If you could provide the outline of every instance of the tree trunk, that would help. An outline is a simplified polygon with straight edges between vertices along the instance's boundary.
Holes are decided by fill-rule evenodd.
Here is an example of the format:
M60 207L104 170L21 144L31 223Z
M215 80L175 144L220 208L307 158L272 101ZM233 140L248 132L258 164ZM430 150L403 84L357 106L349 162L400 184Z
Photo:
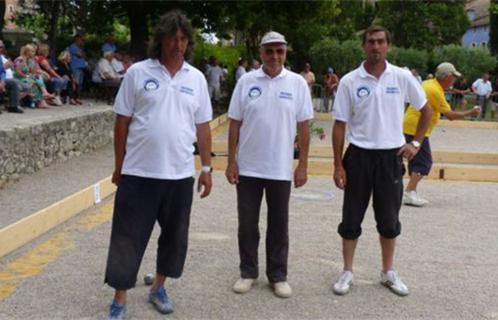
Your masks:
M5 0L0 0L0 18L1 16L0 23L0 39L4 40L3 39L3 30L5 22L4 15L5 17L6 4Z
M122 4L126 6L126 8L129 20L131 41L130 42L130 53L134 56L139 60L144 60L147 56L147 43L149 34L148 29L148 17L142 1L127 1Z
M61 5L59 0L52 0L50 22L50 28L48 34L48 43L50 44L51 50L51 51L55 52L59 52L57 50L57 34L58 18L60 14L60 5Z

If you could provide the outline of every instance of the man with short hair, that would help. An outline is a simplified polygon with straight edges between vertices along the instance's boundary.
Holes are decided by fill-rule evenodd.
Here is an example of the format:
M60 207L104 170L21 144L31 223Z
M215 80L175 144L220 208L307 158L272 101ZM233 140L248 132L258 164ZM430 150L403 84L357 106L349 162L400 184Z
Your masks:
M212 106L216 108L221 98L221 83L224 79L224 74L223 70L219 65L218 60L213 55L210 59L210 66L206 72L206 76L208 85L208 89L211 100Z
M489 98L492 92L492 86L490 81L490 77L489 73L484 73L482 77L476 80L472 85L472 90L476 95L476 104L481 106L481 119L484 119L486 114L487 106Z
M287 281L287 268L289 244L288 231L289 201L292 177L296 188L304 185L307 180L307 162L310 134L308 122L313 116L311 98L305 80L297 74L284 69L287 50L287 43L284 36L271 30L263 36L260 46L260 56L263 64L260 69L246 74L237 82L230 104L228 114L230 119L228 149L228 161L226 176L229 183L236 185L238 209L238 238L240 261L240 279L234 284L233 289L236 293L247 293L258 277L259 216L263 193L265 193L268 211L266 242L266 273L275 296L286 299L292 295L292 290ZM293 156L296 125L300 152L298 164L293 174Z
M308 85L311 94L312 90L312 86L315 84L316 80L314 73L311 71L311 67L310 63L306 62L304 66L304 70L301 73L301 74L306 81Z
M238 65L235 72L235 81L237 82L243 75L247 73L246 71L247 65L247 60L242 58L238 60Z
M426 80L422 84L430 106L432 110L432 116L427 130L417 153L414 158L409 161L408 166L408 170L410 178L403 196L403 204L421 207L425 205L429 202L417 195L417 186L424 176L428 175L432 166L432 155L429 141L429 137L433 129L437 124L442 114L451 121L458 120L470 115L478 115L480 112L480 108L476 107L470 110L461 112L452 110L445 97L445 91L449 89L453 84L456 78L461 76L452 63L444 62L437 66L434 79ZM403 130L407 143L412 143L421 114L417 109L410 105L405 112Z
M381 283L399 295L405 296L410 292L393 267L395 240L401 231L399 216L403 192L403 173L404 169L402 157L412 159L418 151L431 116L431 111L422 88L409 70L405 70L387 62L386 56L390 47L390 34L385 28L378 26L371 26L363 34L362 47L367 58L358 68L347 74L340 81L333 109L335 120L332 131L334 159L334 182L338 188L344 190L342 220L338 227L338 232L342 238L343 270L333 287L334 293L340 295L348 293L353 282L353 259L357 243L362 231L361 225L371 197L381 246L382 260ZM422 113L416 129L413 143L406 143L402 129L404 105L408 101ZM349 145L345 154L343 154L346 126Z
M141 261L156 220L161 228L157 250L156 275L148 297L150 303L162 314L173 313L174 307L164 288L166 277L179 278L183 271L188 245L188 232L193 192L195 170L193 154L193 141L197 137L202 167L197 186L202 198L209 196L212 186L211 173L211 138L209 122L213 116L204 75L185 61L193 49L194 34L190 21L180 11L171 11L161 17L149 49L150 59L134 64L128 69L116 99L114 109L117 114L115 126L115 169L112 180L118 187L115 200L111 237L106 271L105 282L116 290L109 314L109 319L122 319L126 311L126 291L134 287Z

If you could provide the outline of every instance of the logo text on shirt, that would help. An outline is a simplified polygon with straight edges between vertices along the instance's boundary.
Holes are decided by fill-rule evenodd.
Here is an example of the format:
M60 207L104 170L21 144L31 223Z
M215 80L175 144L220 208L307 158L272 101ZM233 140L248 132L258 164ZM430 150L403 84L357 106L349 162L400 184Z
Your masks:
M194 96L194 90L191 88L183 86L181 86L179 91L183 93L190 94L188 95Z
M386 87L386 94L395 94L400 93L400 91L399 87Z
M291 100L293 99L293 97L292 93L286 92L281 91L279 94L279 98Z

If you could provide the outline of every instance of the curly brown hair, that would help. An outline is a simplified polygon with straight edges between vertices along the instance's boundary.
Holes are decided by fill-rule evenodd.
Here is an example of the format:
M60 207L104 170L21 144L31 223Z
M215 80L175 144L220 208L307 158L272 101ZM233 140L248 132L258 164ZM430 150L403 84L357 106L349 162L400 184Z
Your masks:
M185 14L179 10L172 10L160 17L160 20L154 32L154 36L149 45L148 52L150 58L159 59L161 58L161 43L165 36L172 36L176 34L179 29L188 39L188 45L185 54L185 59L188 59L193 50L194 44L194 34L192 26Z

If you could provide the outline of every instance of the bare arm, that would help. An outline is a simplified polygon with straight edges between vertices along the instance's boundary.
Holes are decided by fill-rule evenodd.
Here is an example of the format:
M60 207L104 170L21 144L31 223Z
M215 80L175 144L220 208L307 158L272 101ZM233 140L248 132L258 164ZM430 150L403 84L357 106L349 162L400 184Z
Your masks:
M196 126L197 135L197 139L202 166L211 166L211 155L212 145L211 132L209 122L198 124ZM210 193L212 188L212 182L211 173L201 171L198 181L197 191L200 192L202 191L201 198L207 197Z
M475 115L479 115L481 110L479 109L481 108L472 108L472 109L465 111L456 111L452 110L444 113L445 117L451 121L455 120L459 120L463 119L467 116Z
M307 181L307 176L308 158L309 152L310 136L309 121L307 120L298 123L298 136L299 154L299 158L298 165L295 170L294 175L294 184L296 188L303 186Z
M122 167L126 151L126 144L128 133L129 125L132 118L117 114L115 122L114 135L114 142L115 164L115 169L113 174L112 181L114 184L118 185L120 180Z
M346 182L346 173L342 162L344 146L345 134L346 123L338 120L335 120L332 130L332 140L334 159L334 174L333 176L335 184L339 189L344 189Z
M242 125L242 121L235 120L230 118L229 132L228 143L228 161L227 168L225 173L227 179L230 184L235 184L239 182L238 166L236 159L236 151L239 138L239 134L241 125Z

